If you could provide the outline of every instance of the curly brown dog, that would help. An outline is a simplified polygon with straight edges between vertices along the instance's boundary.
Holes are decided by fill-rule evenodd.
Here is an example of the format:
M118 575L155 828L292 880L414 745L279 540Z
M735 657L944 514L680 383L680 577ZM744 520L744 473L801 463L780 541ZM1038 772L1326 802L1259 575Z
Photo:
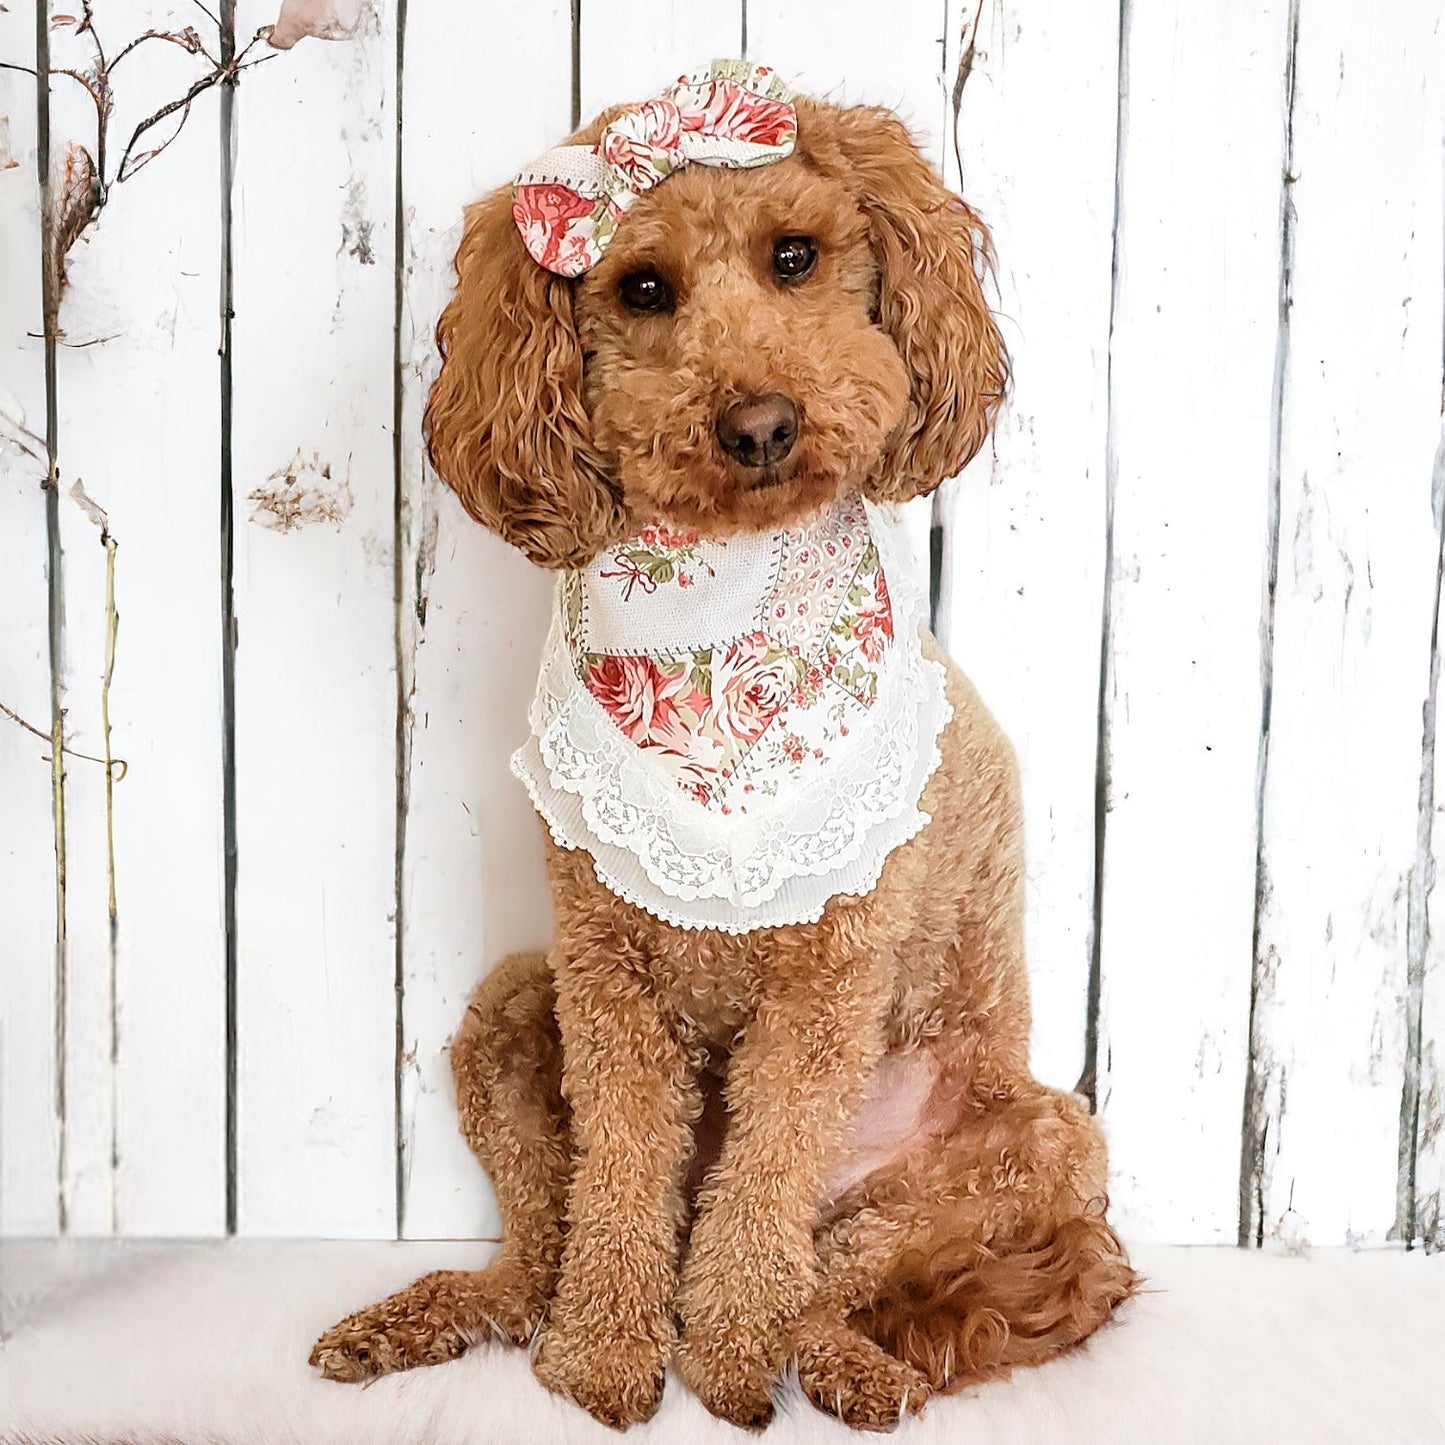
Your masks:
M932 822L889 856L872 893L834 896L817 922L734 933L673 927L602 886L586 852L547 844L557 934L550 955L509 958L478 987L452 1048L462 1131L494 1182L506 1232L501 1252L484 1271L437 1273L329 1330L311 1360L341 1381L448 1359L494 1333L535 1346L536 1376L613 1427L647 1419L658 1405L669 1361L715 1415L755 1428L768 1420L779 1375L791 1363L815 1406L856 1426L887 1429L936 1391L1053 1355L1090 1335L1136 1281L1104 1213L1105 1145L1080 1098L1041 1086L1029 1075L1020 806L1013 750L965 677L948 664L949 722L921 805ZM724 536L792 525L849 492L892 503L927 494L982 447L1005 385L1006 357L978 279L989 243L977 217L939 182L893 114L798 99L796 151L766 169L687 168L640 199L598 265L574 281L541 269L523 249L507 187L470 208L457 259L458 287L438 326L444 364L427 412L431 459L472 515L549 569L579 568L650 519ZM778 395L796 402L797 440L782 460L740 459L718 442L719 412L739 399ZM595 143L610 110L576 138Z

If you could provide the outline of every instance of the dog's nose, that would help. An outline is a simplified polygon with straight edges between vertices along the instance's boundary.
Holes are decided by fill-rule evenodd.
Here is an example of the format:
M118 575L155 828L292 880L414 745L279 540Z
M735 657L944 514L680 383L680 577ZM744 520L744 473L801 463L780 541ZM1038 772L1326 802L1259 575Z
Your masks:
M773 393L747 397L728 406L719 414L715 427L717 438L724 452L744 467L759 468L780 462L789 454L796 440L798 429L798 412L793 401L781 393Z

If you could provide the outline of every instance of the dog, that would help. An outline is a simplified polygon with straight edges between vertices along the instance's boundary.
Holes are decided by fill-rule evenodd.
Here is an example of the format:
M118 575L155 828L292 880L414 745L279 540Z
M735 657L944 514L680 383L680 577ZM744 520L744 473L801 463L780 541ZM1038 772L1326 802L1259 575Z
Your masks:
M888 510L953 478L985 442L1006 387L1007 356L981 287L990 247L981 219L939 181L894 114L792 96L767 69L730 61L686 77L659 100L613 109L467 213L426 421L432 464L475 518L563 579L531 739L515 762L543 816L556 930L550 953L509 958L478 987L451 1050L462 1130L495 1185L505 1240L485 1270L435 1273L323 1334L310 1358L331 1379L350 1380L448 1359L493 1334L533 1347L536 1378L618 1429L652 1415L670 1362L713 1415L761 1428L788 1365L813 1405L858 1428L889 1429L934 1393L1051 1356L1089 1337L1137 1282L1105 1212L1106 1147L1081 1097L1042 1086L1029 1073L1019 784L1012 748L970 684L930 637L888 533ZM813 806L833 767L849 775L826 809Z

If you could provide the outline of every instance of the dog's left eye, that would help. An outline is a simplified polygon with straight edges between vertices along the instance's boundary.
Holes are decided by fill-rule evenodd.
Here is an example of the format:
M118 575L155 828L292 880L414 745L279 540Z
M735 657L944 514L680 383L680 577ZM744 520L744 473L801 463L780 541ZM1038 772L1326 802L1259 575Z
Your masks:
M814 266L817 254L815 244L811 238L795 236L778 239L773 249L773 267L779 278L785 280L796 280L807 274Z
M640 312L656 312L669 309L672 303L672 292L665 280L653 270L642 270L625 275L618 284L618 292L623 302L629 309Z

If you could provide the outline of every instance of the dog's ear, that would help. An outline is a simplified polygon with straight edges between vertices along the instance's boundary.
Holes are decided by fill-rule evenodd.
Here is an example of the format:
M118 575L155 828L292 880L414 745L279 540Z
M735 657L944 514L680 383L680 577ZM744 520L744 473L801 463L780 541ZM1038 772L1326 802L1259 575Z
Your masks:
M891 336L911 377L909 406L903 422L892 437L866 489L877 500L903 501L929 492L960 471L984 444L1007 385L1009 359L979 280L992 260L988 233L977 215L942 183L915 146L902 122L889 111L864 106L845 109L800 100L799 146L809 163L847 187L867 221L879 272L878 320Z
M582 399L583 354L574 323L572 283L541 268L528 254L512 217L512 189L507 185L469 208L456 258L457 287L436 328L443 364L426 408L425 429L431 464L472 515L545 568L582 567L623 530L623 503L591 438L590 424Z

